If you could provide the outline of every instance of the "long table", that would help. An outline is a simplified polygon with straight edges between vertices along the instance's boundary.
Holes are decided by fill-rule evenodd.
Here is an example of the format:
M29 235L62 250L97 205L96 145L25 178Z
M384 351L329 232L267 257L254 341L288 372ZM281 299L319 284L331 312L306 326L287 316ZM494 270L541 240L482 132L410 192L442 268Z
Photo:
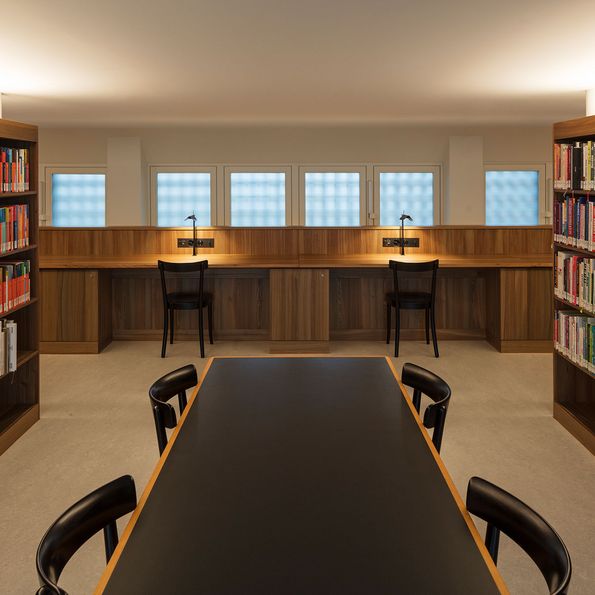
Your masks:
M388 357L299 357L265 358L216 358L208 362L198 387L163 453L96 591L108 595L145 595L171 593L241 594L418 593L430 594L508 593L506 588L439 457L403 389Z
M440 259L437 289L437 323L439 339L486 339L501 351L551 351L552 326L551 255L497 256L462 256L427 253L406 255L369 254L339 256L293 255L263 256L240 254L205 254L193 258L208 258L207 287L214 295L215 340L259 339L276 342L272 348L314 350L328 348L329 340L347 339L382 340L386 333L384 294L392 289L392 277L387 265L389 258L410 261ZM120 256L42 256L40 260L42 292L41 351L48 353L98 353L112 340L160 339L162 329L162 299L156 260L189 261L193 256L163 253ZM402 314L401 339L423 339L423 315L409 311ZM180 312L176 319L178 339L197 339L197 312ZM174 280L176 290L193 290L193 280ZM416 278L403 283L418 290Z

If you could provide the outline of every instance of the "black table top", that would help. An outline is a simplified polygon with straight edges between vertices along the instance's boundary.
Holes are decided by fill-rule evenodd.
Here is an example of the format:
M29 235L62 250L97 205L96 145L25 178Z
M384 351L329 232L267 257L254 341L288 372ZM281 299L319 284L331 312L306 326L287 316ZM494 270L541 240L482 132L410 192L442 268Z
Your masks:
M154 483L121 552L106 569L105 595L198 594L372 594L399 593L487 595L500 592L442 473L385 358L290 357L286 358L216 358L213 362Z

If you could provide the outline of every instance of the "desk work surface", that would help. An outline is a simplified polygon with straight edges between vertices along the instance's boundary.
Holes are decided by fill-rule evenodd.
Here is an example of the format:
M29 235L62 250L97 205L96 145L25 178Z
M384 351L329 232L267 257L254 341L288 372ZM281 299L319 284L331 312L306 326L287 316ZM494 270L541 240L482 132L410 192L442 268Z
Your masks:
M520 256L470 256L419 254L409 254L402 256L395 254L368 254L341 256L307 255L268 256L200 253L196 256L175 254L144 254L112 257L106 256L40 256L40 269L138 269L156 268L158 259L173 262L191 262L197 260L208 260L211 268L257 268L261 269L276 268L373 268L387 267L389 259L415 262L439 259L442 268L552 268L552 254L543 254Z
M97 593L133 595L159 593L257 594L265 593L309 594L354 593L494 594L507 591L476 534L474 538L456 498L385 358L377 357L331 358L215 358L163 457L99 585Z

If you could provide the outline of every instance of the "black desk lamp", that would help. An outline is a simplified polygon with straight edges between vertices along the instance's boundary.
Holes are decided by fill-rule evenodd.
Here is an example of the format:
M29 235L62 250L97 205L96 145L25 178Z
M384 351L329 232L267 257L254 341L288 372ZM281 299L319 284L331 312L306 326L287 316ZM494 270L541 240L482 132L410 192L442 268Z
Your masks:
M403 212L401 216L400 215L401 228L400 237L401 255L405 255L404 229L404 222L405 220L409 220L413 222L413 220L411 216Z
M196 228L196 223L197 219L195 214L193 212L192 214L185 218L185 220L192 220L193 231L192 248L192 252L193 256L196 256L196 247L197 243Z

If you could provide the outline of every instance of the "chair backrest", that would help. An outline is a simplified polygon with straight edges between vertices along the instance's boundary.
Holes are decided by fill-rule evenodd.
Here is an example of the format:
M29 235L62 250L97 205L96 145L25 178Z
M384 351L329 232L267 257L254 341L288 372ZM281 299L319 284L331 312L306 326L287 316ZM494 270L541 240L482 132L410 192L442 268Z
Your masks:
M496 564L497 560L500 530L520 546L533 560L540 570L546 581L551 595L565 595L568 591L571 575L571 560L566 546L551 525L535 511L519 499L495 485L479 477L472 477L468 485L466 505L469 512L487 522L486 546Z
M204 275L205 271L208 267L208 260L181 263L164 261L158 260L158 268L160 273L163 301L165 307L167 307L167 277L166 273L177 274L194 274L198 273L199 277L199 290L198 293L201 304L204 290Z
M394 291L396 295L399 293L399 272L420 273L431 273L430 278L431 282L430 291L432 298L432 303L434 305L436 289L436 276L439 265L439 259L422 262L408 262L389 260L389 267L393 272L393 277Z
M180 416L187 405L186 391L198 384L197 372L194 365L188 364L161 377L150 386L149 395L153 412L160 454L162 454L167 442L166 428L171 429L177 425L177 416L174 408L168 401L177 395L179 404Z
M440 377L428 370L412 363L405 363L402 370L401 380L404 385L413 388L412 402L418 413L420 413L422 393L434 401L425 410L423 417L423 423L426 428L435 428L431 439L439 453L440 451L446 416L451 394L451 390L448 384Z
M36 558L37 572L41 587L38 593L51 594L65 592L56 585L65 566L78 549L97 532L103 529L107 563L110 558L118 542L118 537L116 520L135 509L136 505L136 492L133 478L127 474L97 489L80 500L63 513L50 527L42 539L38 548Z

